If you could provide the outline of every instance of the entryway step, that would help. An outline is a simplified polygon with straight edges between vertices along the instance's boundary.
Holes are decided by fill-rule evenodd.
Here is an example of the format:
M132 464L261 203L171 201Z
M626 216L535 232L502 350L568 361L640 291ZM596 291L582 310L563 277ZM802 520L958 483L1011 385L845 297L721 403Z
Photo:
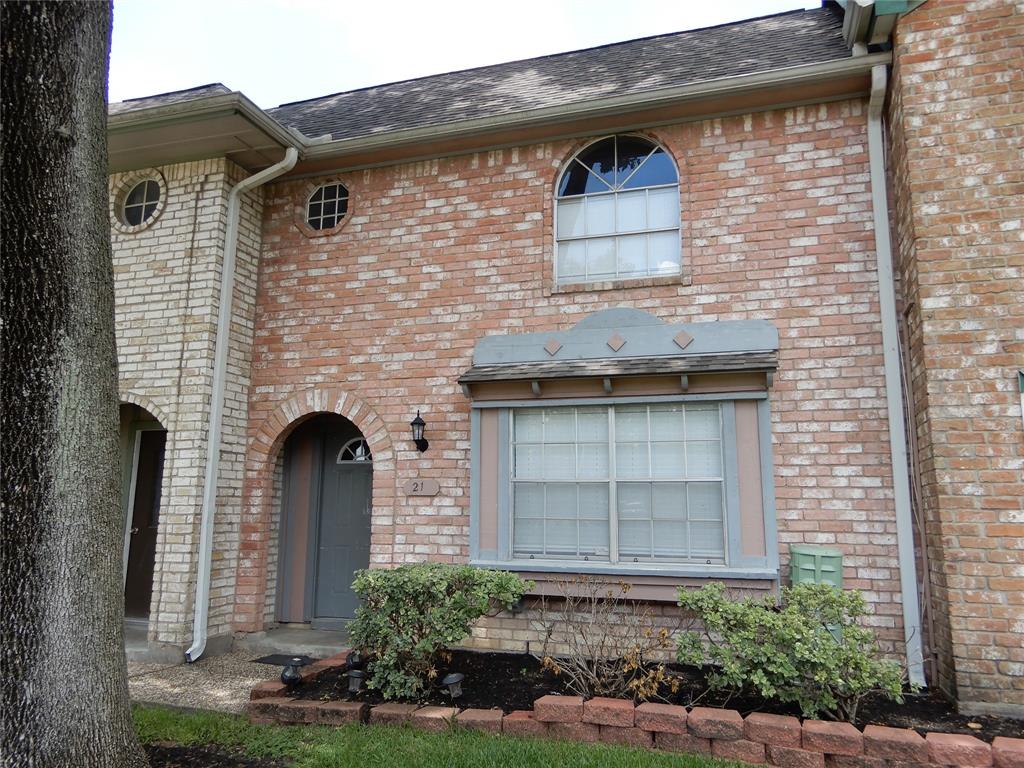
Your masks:
M265 632L249 633L235 639L235 648L253 652L254 656L275 653L294 655L303 655L321 659L335 654L347 647L348 635L347 630L325 630L289 627L279 627Z

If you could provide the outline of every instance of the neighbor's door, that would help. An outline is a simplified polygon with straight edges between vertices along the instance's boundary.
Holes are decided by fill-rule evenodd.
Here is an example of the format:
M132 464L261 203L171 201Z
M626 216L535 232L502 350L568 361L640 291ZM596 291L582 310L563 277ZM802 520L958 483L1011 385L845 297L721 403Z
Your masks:
M337 435L324 435L323 459L317 518L316 561L313 590L313 626L320 628L339 628L354 616L360 601L351 587L354 572L369 567L372 496L372 462L365 442L361 438L345 440Z
M150 612L157 533L159 517L166 434L165 430L144 430L136 433L138 442L138 453L134 479L127 570L125 582L125 616L132 618L147 618Z

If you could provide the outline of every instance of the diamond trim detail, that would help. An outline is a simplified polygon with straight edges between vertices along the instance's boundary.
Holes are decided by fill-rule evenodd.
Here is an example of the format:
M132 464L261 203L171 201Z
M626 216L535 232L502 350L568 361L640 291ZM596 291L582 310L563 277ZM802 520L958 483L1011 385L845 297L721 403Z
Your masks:
M554 356L562 347L562 345L557 339L551 338L546 343L544 346L544 350L551 356Z
M607 340L607 344L613 351L618 352L626 343L626 341L620 334L616 333Z
M693 337L685 331L681 331L673 337L673 341L681 348L684 349L693 341Z

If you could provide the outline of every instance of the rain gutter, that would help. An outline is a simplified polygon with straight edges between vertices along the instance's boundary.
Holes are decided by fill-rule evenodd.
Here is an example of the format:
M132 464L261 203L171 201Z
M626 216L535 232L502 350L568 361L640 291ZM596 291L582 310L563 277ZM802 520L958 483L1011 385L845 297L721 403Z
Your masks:
M379 133L373 135L326 141L307 150L303 159L312 160L434 140L460 138L498 130L540 126L572 119L588 119L630 111L657 108L675 103L774 88L799 85L822 80L869 74L873 66L891 63L891 53L884 52L850 57L844 59L722 78L621 96L602 98L455 122Z
M919 602L906 435L906 427L899 354L900 339L898 331L892 254L883 133L883 111L887 87L886 65L878 64L871 71L872 84L868 112L868 147L879 291L884 371L897 536L898 563L901 592L904 635L908 673L911 684L923 686L925 682L923 662L922 624Z
M236 256L242 195L292 169L299 158L298 148L288 146L283 160L241 181L232 188L228 197L228 211L223 258L215 346L211 401L207 432L205 470L201 513L199 559L195 596L192 645L185 652L185 660L190 663L195 662L204 652L207 640L213 537L222 426L229 345Z

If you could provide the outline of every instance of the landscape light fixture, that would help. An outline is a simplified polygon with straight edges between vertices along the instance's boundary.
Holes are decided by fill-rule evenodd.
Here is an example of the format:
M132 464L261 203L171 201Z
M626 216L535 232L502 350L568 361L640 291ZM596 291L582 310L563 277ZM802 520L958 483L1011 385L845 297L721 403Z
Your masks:
M465 677L463 673L454 672L445 676L442 680L442 685L446 686L452 699L459 698L462 694L461 684Z
M354 669L350 669L347 674L348 678L348 691L354 694L359 692L363 686L366 674L364 671Z
M410 424L412 431L412 435L413 441L417 448L421 453L426 451L429 446L428 442L424 437L424 429L426 425L420 414L419 410L417 410L417 415Z
M280 677L281 681L288 687L292 687L298 684L301 680L301 674L299 667L303 666L307 663L306 659L299 657L293 657L284 668Z

